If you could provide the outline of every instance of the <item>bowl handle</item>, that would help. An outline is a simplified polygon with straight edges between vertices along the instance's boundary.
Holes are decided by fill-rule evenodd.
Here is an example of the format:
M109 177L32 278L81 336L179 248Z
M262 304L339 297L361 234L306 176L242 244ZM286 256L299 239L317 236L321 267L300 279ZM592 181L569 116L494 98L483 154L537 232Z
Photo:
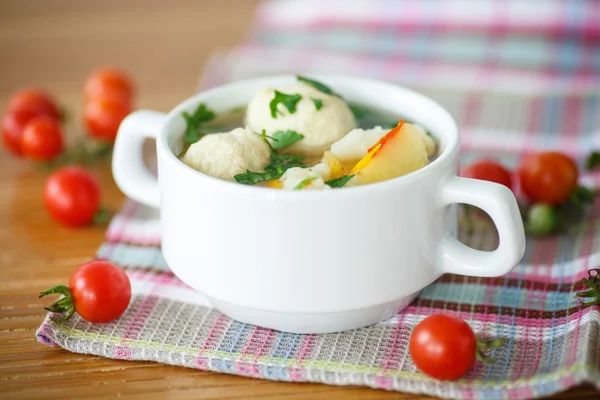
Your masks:
M146 138L156 138L163 126L167 114L148 110L139 110L127 116L120 125L114 147L112 165L113 175L117 185L125 195L137 201L152 207L159 208L160 202L160 193L157 178L146 167L143 161L142 146Z
M525 235L521 215L515 198L511 190L504 186L493 182L450 176L443 183L441 187L440 205L444 207L456 203L464 203L475 206L487 212L496 226L499 238L499 247L493 251L481 251L473 249L463 244L450 234L444 237L440 247L439 254L442 273L450 273L473 276L490 277L500 276L509 272L519 263L523 256L525 248Z

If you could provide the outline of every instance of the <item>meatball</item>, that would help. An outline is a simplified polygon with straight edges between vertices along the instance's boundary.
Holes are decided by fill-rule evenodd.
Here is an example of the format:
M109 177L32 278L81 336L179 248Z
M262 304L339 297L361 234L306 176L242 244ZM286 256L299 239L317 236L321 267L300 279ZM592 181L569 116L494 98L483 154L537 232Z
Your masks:
M258 91L248 105L246 117L246 125L258 133L265 129L268 136L279 130L292 130L304 135L303 139L286 149L285 152L312 157L320 156L334 143L356 127L356 121L352 112L344 100L338 97L324 93L305 83L298 83L275 89L265 88ZM282 102L277 105L275 116L272 115L271 102L276 97L275 90L284 94L301 96L295 104L291 103L292 113Z
M248 169L252 171L263 171L270 160L271 150L261 137L250 130L245 128L237 128L230 132L210 134L203 137L197 142L191 145L183 157L182 161L189 166L208 175L221 179L233 181L236 174L244 173Z

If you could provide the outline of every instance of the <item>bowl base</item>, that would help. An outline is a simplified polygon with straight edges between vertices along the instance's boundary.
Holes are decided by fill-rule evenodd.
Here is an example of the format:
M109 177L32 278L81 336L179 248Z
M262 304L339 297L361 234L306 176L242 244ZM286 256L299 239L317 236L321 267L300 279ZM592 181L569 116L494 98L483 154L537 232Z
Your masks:
M213 298L209 298L214 307L227 316L241 322L286 332L304 334L315 334L339 332L368 326L392 317L405 308L414 300L418 293L415 293L394 301L374 306L358 309L338 312L310 313L281 312L260 310L226 302Z

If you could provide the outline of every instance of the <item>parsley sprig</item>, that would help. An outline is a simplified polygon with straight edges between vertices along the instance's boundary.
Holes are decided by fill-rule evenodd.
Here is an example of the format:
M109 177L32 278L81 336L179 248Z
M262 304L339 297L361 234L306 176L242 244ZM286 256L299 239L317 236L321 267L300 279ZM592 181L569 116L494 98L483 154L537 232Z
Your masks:
M592 170L599 166L600 166L600 152L594 151L587 157L585 164L585 166L587 170Z
M343 97L339 94L335 92L328 86L318 81L302 76L298 75L297 78L298 81L303 82L312 86L316 89L326 94L327 94L341 98Z
M234 178L238 183L247 184L255 184L262 181L266 181L278 179L290 168L298 167L305 168L304 157L299 155L287 154L279 154L278 151L288 147L297 142L303 139L304 136L292 130L278 131L271 136L266 136L266 129L260 135L271 149L270 161L263 172L256 172L248 170L244 173L235 175ZM273 143L272 145L268 139L272 139Z
M278 107L281 103L288 111L291 114L295 113L297 104L301 100L302 96L299 94L288 94L280 92L276 90L274 92L275 96L271 101L269 105L271 113L271 118L277 118L278 113L279 114L283 115L281 111L279 111Z
M184 142L188 144L192 144L198 141L204 134L200 130L203 124L210 121L214 119L216 115L213 111L208 108L205 103L200 103L194 112L191 115L187 112L183 112L182 115L186 122L186 128L184 138Z
M333 188L340 188L346 185L354 176L354 174L350 174L352 175L347 175L337 178L326 181L327 182L324 183Z
M247 184L255 184L262 181L268 181L278 179L290 168L298 167L305 168L304 157L297 155L281 155L275 152L271 153L271 159L264 172L255 172L248 170L244 173L235 175L234 178L238 183Z
M301 190L305 188L318 178L316 177L310 177L303 180L299 183L298 183L294 189L295 190Z
M557 232L564 233L568 233L574 229L577 229L584 218L586 214L587 207L593 203L595 194L592 190L583 186L578 186L573 192L568 200L564 203L555 207L556 219L556 223L552 233Z
M271 138L273 140L272 149L276 151L284 149L291 146L304 138L304 135L298 133L298 132L291 130L279 130L274 133Z
M582 207L588 204L593 203L594 197L594 192L588 188L584 186L577 186L574 190L570 197L569 201L573 203L576 206Z
M313 102L317 111L318 111L322 108L323 104L323 101L320 99L311 97L311 99Z
M303 139L304 135L292 130L280 130L275 132L272 136L266 135L266 131L264 128L259 135L263 140L270 148L272 152L284 149L290 146ZM268 139L271 139L271 143Z

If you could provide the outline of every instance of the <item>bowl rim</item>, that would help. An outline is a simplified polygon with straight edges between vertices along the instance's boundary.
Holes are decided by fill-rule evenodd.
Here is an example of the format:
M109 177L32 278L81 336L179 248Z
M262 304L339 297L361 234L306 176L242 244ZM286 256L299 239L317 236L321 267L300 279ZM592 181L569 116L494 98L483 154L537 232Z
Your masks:
M452 162L459 151L460 143L456 122L449 112L438 103L426 96L413 90L400 85L375 79L350 75L310 73L306 75L302 74L288 74L272 75L235 81L200 92L186 99L173 108L167 115L160 132L156 139L157 151L162 159L170 166L180 169L184 174L189 174L189 179L195 180L200 184L220 187L224 190L235 192L246 195L266 195L270 197L295 197L339 196L355 194L361 191L382 192L401 185L407 185L425 175L447 168ZM255 85L259 88L296 82L298 75L307 76L313 79L326 82L335 81L344 81L351 84L360 85L370 88L377 87L398 92L403 96L409 96L421 102L434 109L437 114L447 120L447 143L441 154L426 166L418 170L402 176L375 183L348 187L343 190L271 190L261 186L241 184L233 181L229 181L210 176L194 169L182 162L170 147L168 139L175 132L169 129L176 119L180 119L182 112L196 107L198 103L203 102L210 103L210 98L244 85Z

